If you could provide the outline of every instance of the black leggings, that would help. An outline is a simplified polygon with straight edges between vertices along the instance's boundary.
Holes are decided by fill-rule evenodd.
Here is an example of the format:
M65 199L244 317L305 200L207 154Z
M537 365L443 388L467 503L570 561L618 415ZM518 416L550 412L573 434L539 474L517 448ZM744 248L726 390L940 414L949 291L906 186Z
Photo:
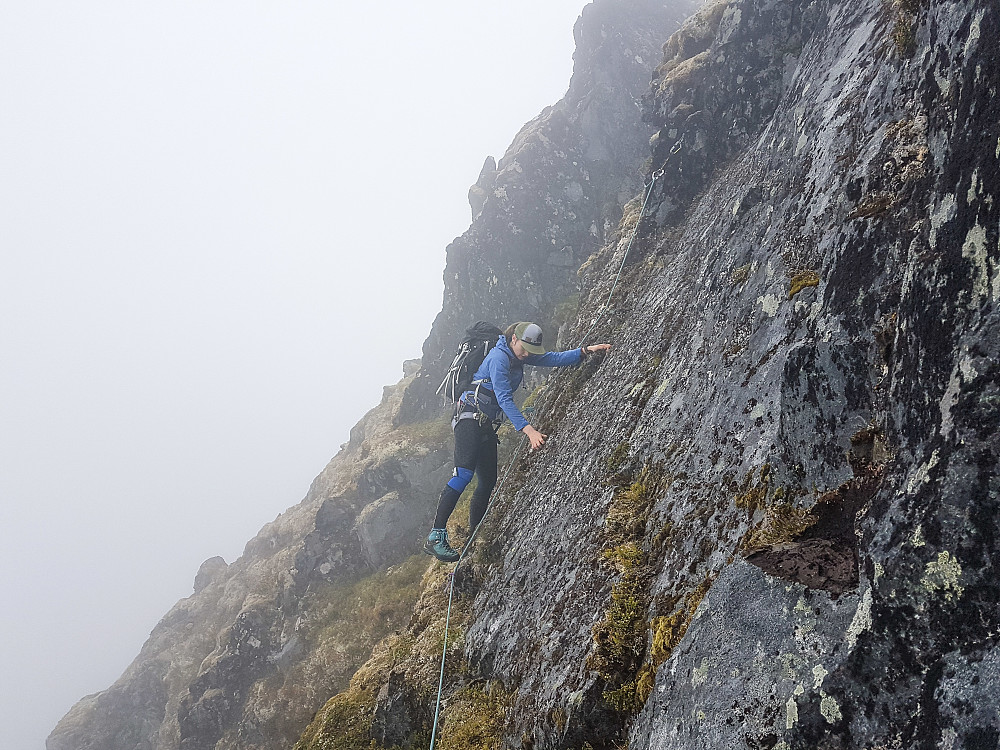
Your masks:
M461 495L474 473L478 483L471 500L469 524L470 533L478 526L486 512L490 496L497 480L498 468L498 438L490 425L480 425L476 419L461 419L455 427L455 475L442 491L433 528L444 529Z

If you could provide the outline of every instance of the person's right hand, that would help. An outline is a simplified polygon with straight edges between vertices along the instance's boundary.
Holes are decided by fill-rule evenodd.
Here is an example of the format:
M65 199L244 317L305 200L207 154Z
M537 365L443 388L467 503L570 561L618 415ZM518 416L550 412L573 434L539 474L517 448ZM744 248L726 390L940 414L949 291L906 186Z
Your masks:
M531 425L527 424L521 431L529 438L531 450L538 450L543 446L547 435L541 433Z

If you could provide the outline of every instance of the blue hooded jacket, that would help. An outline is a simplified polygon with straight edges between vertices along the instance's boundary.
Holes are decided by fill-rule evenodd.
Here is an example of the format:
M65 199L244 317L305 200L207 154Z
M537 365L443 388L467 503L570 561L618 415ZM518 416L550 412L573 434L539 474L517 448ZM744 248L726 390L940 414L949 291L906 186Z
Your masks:
M513 401L513 392L521 385L523 378L523 365L550 367L577 365L582 359L580 348L559 352L547 352L541 355L530 355L523 361L518 360L512 351L505 336L500 336L497 343L474 374L473 382L482 381L477 392L475 387L462 393L460 401L475 406L493 420L500 420L505 413L515 429L519 431L529 424Z

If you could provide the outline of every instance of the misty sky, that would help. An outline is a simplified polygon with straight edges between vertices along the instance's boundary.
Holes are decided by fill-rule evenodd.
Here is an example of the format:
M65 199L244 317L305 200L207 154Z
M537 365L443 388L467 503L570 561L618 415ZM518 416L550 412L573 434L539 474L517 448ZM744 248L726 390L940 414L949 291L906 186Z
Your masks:
M159 618L190 590L199 564L217 554L232 562L259 528L301 498L361 415L379 402L382 386L399 380L402 360L416 357L441 302L445 246L470 224L466 194L487 155L500 156L521 125L564 94L571 74L572 28L585 0L508 0L489 4L452 1L356 3L316 2L33 2L3 2L0 23L0 633L3 648L0 712L4 748L39 750L54 724L80 697L108 687L128 665Z

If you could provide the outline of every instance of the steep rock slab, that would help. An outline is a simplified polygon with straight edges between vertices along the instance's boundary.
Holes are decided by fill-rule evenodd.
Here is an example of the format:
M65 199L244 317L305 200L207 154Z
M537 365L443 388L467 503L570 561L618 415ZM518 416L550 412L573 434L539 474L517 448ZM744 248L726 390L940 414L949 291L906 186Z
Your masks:
M627 731L634 706L644 706L630 732L629 747L942 747L995 740L998 713L957 699L995 681L997 462L993 443L998 271L997 63L981 41L998 25L995 5L938 2L895 16L880 3L719 3L710 33L680 32L703 41L690 66L715 93L665 86L650 95L653 112L703 114L661 137L706 144L664 175L659 207L604 333L617 347L590 380L552 385L552 403L570 404L565 414L538 406L554 433L547 450L523 464L529 473L494 518L504 555L502 567L478 599L467 652L474 665L518 689L509 736L539 747L612 746ZM777 622L785 635L771 633L760 670L746 670L747 643L716 654L736 621ZM631 677L608 666L607 632L623 637L627 592L642 611L629 626L643 633L642 646L619 657L638 666ZM766 82L770 106L729 134L714 126L741 107L738 77ZM826 624L812 659L801 662L795 606L806 595L812 615ZM653 493L640 529L630 538L616 530L618 507L640 491ZM758 591L754 597L713 597L717 585ZM700 195L677 182L686 174L705 182ZM725 703L740 690L761 700ZM759 563L760 571L736 562L744 554ZM913 33L913 52L897 39ZM622 259L616 244L605 267Z

